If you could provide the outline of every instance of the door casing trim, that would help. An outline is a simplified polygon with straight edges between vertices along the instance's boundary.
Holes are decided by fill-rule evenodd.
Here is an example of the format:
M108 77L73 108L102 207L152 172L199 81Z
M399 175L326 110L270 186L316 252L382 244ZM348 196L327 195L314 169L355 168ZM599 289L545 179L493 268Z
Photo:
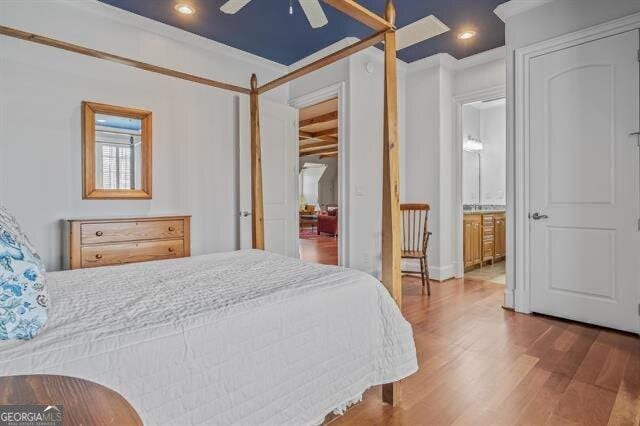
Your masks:
M502 84L483 89L467 92L454 96L454 105L456 117L455 122L454 163L455 180L454 185L454 208L456 229L455 238L455 277L460 278L464 277L464 257L463 250L464 246L463 237L463 169L463 121L462 116L463 106L466 104L479 101L487 101L506 97L506 86ZM508 274L506 279L509 280Z
M515 311L525 313L531 313L531 263L529 215L530 187L530 146L529 93L527 89L530 85L529 69L531 60L539 56L640 28L640 12L631 15L517 49L514 53L515 67L514 137L515 135L514 154L512 168L515 180L515 211L512 216L515 220L515 275L512 288L507 287L505 294L512 292Z
M348 173L349 169L348 144L348 121L347 117L348 111L348 102L345 82L340 82L290 100L289 105L294 108L300 109L338 96L338 174L339 172L338 183L339 190L338 199L339 206L338 213L338 262L340 266L349 267L349 225L348 227L349 196ZM298 175L299 171L299 161L296 161L295 167ZM296 138L297 143L299 148L299 138Z

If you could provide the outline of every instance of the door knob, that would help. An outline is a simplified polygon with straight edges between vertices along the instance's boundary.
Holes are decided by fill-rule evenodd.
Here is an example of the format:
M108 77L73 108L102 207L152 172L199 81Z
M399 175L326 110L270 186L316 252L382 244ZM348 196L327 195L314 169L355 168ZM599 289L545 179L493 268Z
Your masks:
M531 218L535 220L548 219L548 215L543 214L541 215L537 212L536 212L531 215Z
M240 216L245 217L251 216L253 214L250 212L246 211L242 211L241 213L240 211Z

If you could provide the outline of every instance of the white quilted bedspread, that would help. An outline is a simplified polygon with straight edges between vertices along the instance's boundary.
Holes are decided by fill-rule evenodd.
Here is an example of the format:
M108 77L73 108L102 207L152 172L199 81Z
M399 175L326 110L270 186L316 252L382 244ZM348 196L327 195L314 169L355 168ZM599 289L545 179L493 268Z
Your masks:
M88 379L118 391L134 406L146 424L292 425L317 424L330 412L358 399L366 388L406 377L417 370L416 353L411 329L382 285L371 276L353 270L312 264L260 251L241 251L164 261L52 273L48 274L48 286L51 302L49 321L43 332L30 342L0 342L0 376L24 374L60 374Z

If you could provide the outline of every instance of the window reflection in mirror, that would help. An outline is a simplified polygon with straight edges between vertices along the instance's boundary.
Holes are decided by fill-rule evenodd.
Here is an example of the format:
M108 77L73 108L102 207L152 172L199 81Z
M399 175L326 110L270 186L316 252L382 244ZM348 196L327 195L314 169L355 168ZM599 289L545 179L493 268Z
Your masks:
M141 120L137 119L103 114L96 114L95 118L96 140L96 147L95 151L96 157L96 188L110 190L141 189Z
M84 183L84 198L111 199L151 199L151 112L88 102L83 102Z

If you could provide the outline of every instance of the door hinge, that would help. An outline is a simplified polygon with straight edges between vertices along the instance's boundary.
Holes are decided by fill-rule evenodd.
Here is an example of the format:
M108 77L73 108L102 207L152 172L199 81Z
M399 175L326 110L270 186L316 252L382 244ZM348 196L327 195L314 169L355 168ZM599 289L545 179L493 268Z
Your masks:
M640 49L638 49L637 55L637 59L640 63Z

